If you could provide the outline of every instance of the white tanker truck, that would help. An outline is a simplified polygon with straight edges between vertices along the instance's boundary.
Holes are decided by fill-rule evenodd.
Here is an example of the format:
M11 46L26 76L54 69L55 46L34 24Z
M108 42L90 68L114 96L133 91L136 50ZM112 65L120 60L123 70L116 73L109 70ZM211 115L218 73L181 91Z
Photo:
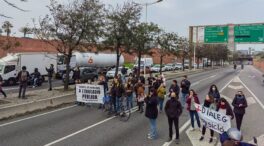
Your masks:
M112 54L102 53L88 53L74 52L70 61L70 65L71 69L75 68L76 66L83 67L90 67L101 68L112 67L116 65L117 55L113 53ZM58 55L58 72L62 73L65 72L66 68L66 66L64 62L64 58L63 55ZM120 66L124 64L124 58L121 54L120 58L119 63Z

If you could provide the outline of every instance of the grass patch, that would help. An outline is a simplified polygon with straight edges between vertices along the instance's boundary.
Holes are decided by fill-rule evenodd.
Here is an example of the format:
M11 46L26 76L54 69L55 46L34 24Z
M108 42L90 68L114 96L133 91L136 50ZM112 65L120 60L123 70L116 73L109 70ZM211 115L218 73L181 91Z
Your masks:
M127 68L132 69L134 65L133 63L124 63L125 67L129 67Z

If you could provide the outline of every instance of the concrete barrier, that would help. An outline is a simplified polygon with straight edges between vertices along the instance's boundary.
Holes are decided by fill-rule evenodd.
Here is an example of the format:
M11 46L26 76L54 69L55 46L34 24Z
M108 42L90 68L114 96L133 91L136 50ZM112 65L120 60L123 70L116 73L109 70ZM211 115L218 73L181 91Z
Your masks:
M3 119L18 115L24 114L28 112L32 112L38 110L46 109L48 107L54 107L63 104L71 103L77 100L73 93L70 94L62 95L63 96L58 96L50 98L33 101L30 101L30 102L13 105L0 108L0 120Z

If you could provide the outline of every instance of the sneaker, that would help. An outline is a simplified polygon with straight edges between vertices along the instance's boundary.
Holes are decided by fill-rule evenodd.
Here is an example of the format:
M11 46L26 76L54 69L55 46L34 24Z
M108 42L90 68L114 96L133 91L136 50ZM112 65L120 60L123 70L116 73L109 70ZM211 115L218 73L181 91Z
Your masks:
M210 138L209 143L212 143L213 142L213 138Z
M173 139L171 138L167 138L169 139L165 142L169 142Z
M201 138L198 140L203 141L204 137L202 135Z
M152 136L148 136L148 139L152 140L156 139Z
M175 143L178 144L180 143L180 140L179 139L175 139Z
M190 131L195 131L194 127L193 129L192 127Z

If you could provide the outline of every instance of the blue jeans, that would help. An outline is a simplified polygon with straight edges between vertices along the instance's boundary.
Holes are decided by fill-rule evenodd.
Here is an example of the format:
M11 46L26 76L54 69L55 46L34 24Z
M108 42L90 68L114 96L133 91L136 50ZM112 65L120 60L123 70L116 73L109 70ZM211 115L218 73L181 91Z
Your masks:
M159 97L159 110L162 111L163 109L163 107L164 99Z
M197 124L200 129L201 124L200 126L200 122L199 117L197 111L194 111L190 110L189 113L190 113L191 121L192 128L194 128L194 116L195 116L197 123Z
M149 133L152 138L157 138L157 130L156 123L156 119L149 119L150 121L150 133Z
M127 108L128 110L132 108L133 108L133 103L132 98L133 100L133 94L129 96L127 96Z
M181 103L183 108L185 107L186 99L188 95L188 93L182 93L181 99Z
M116 111L114 112L120 112L121 103L122 101L121 97L116 97Z

